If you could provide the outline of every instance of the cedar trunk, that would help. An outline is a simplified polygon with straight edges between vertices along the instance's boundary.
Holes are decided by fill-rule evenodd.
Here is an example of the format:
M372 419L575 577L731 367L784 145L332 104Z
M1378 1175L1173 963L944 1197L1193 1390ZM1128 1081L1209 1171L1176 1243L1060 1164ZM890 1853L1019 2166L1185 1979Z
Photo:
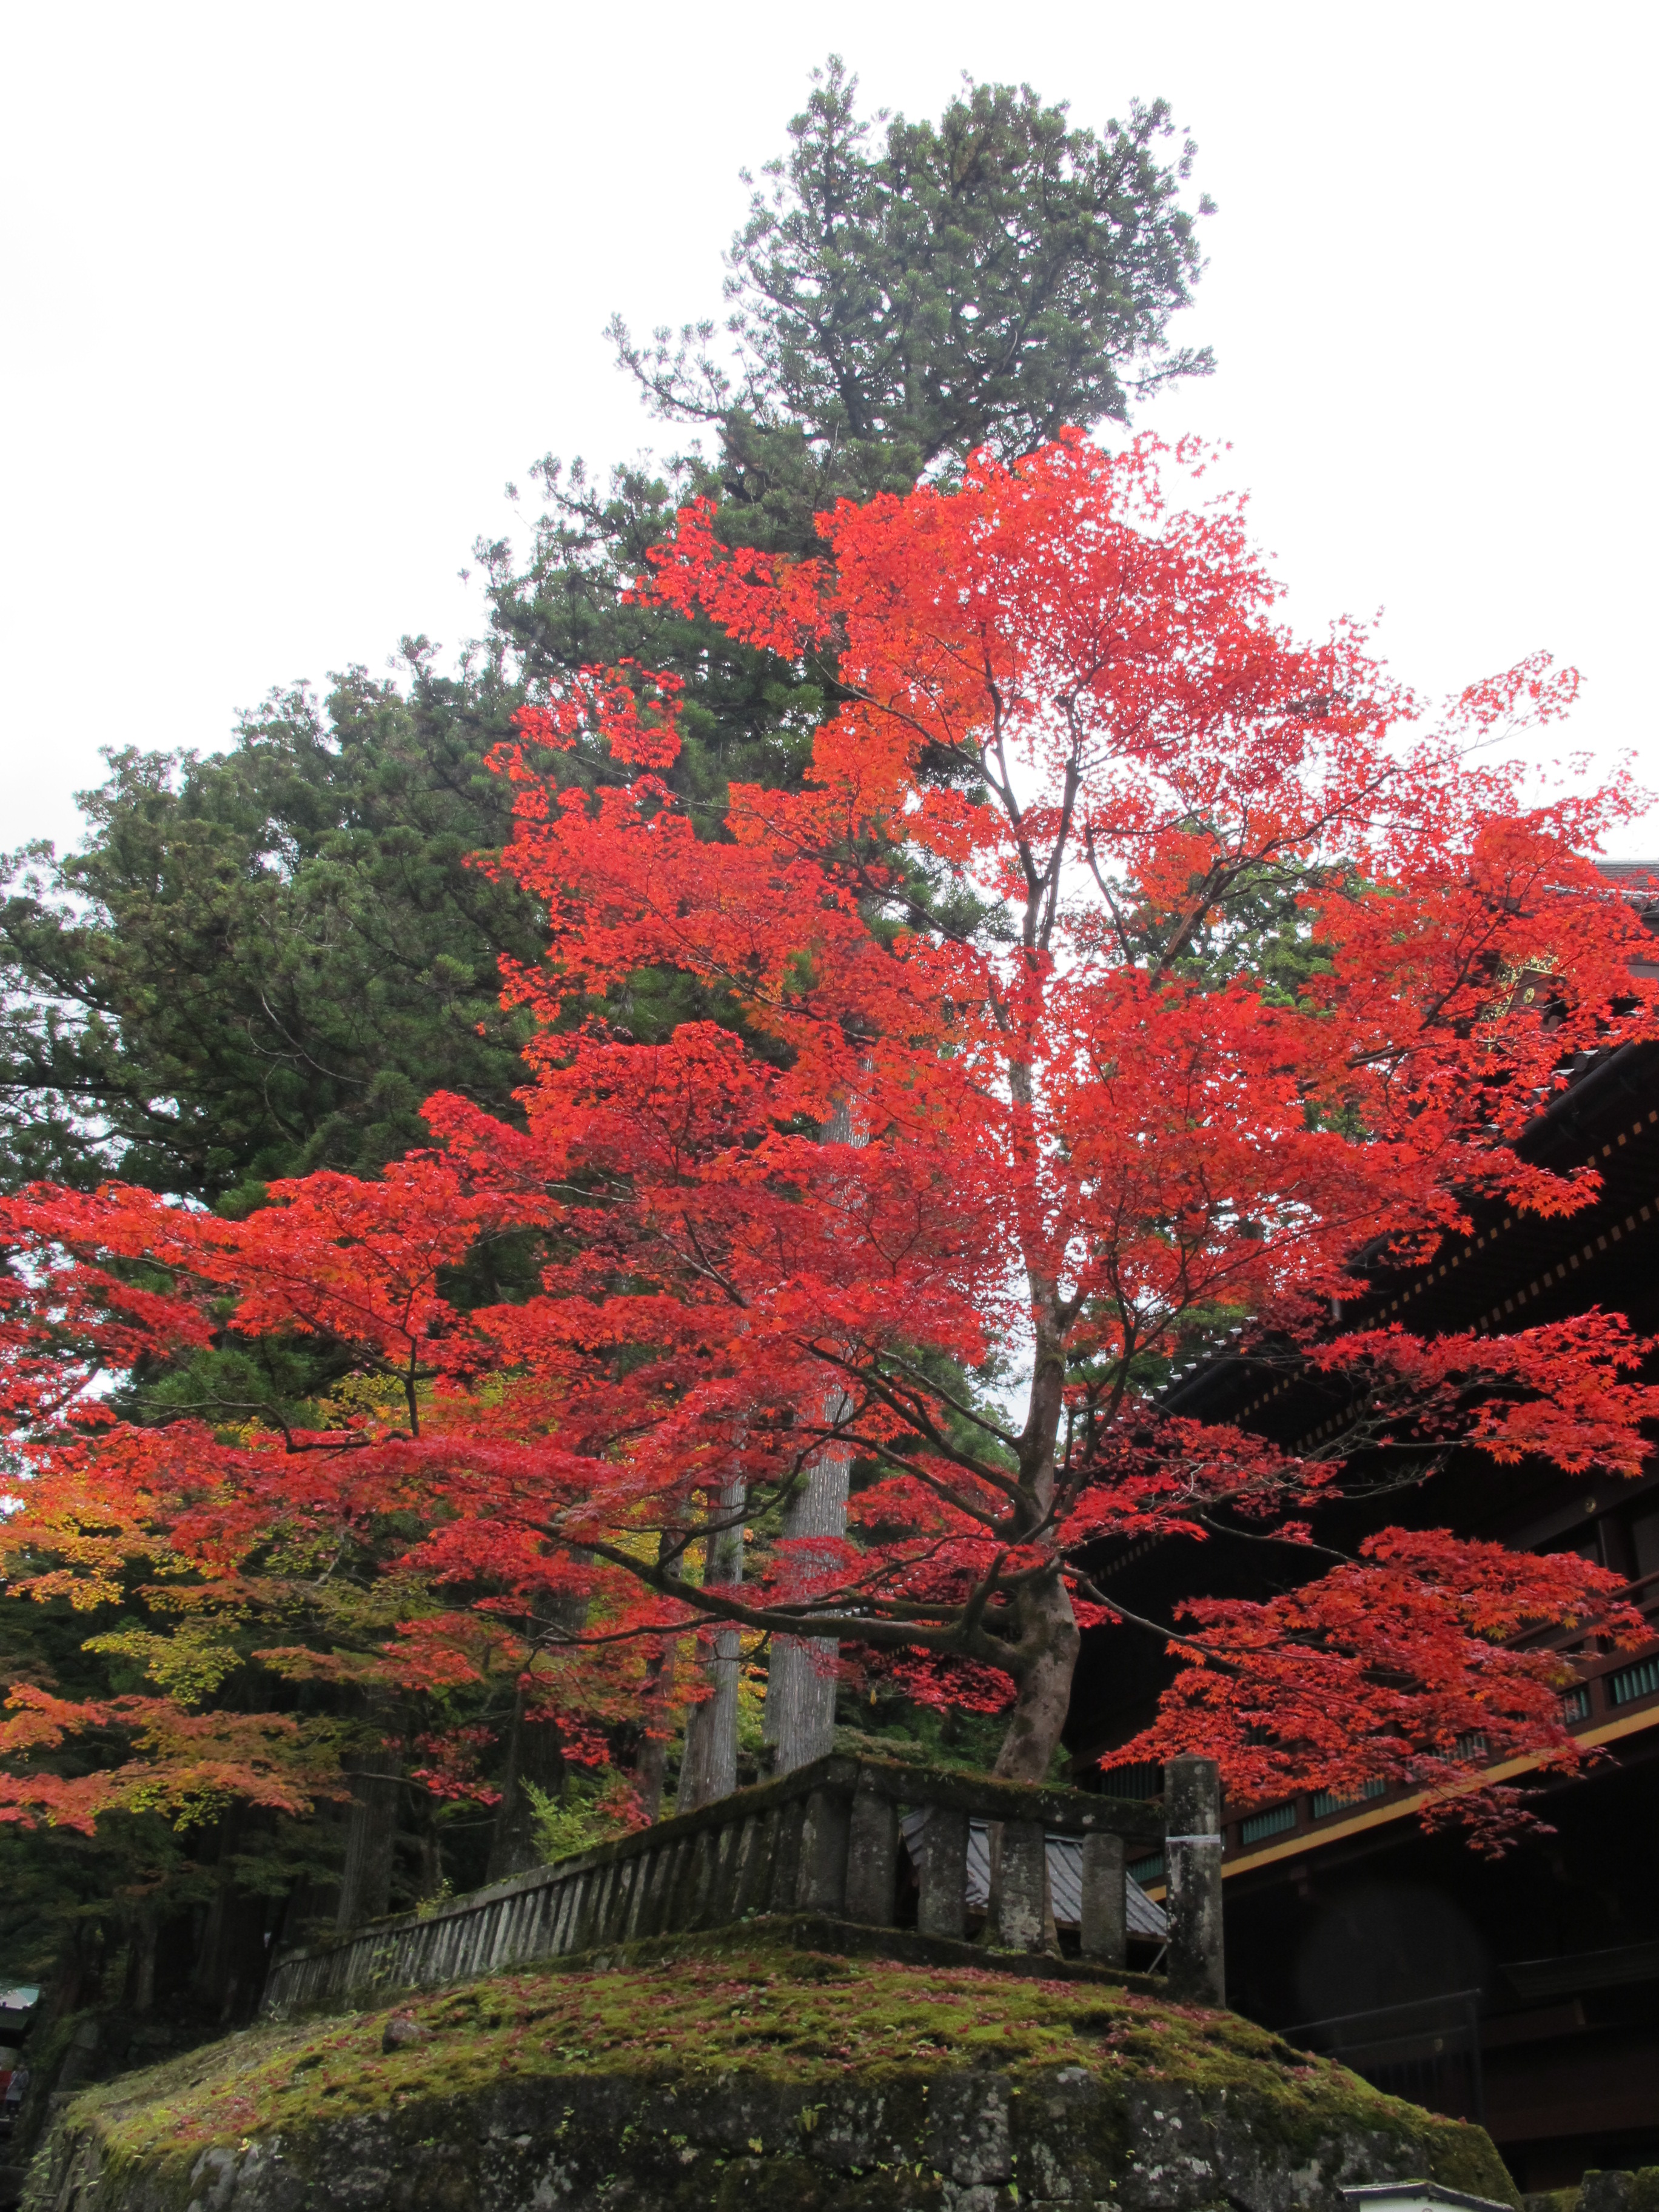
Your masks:
M732 1793L737 1786L739 1634L735 1626L714 1628L703 1645L702 1669L710 1693L689 1712L676 1810L683 1813ZM720 1511L733 1522L706 1540L705 1583L710 1585L740 1585L744 1570L742 1511L745 1496L742 1484L732 1484L720 1492Z

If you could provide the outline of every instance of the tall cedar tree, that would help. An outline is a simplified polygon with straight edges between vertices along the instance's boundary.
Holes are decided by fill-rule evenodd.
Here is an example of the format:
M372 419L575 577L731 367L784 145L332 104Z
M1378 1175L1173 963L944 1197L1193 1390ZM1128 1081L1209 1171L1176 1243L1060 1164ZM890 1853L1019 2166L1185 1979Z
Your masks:
M86 800L91 830L82 849L60 859L41 846L13 856L0 926L5 997L0 1098L9 1187L43 1176L89 1187L107 1173L211 1203L255 1204L264 1181L328 1165L373 1172L425 1138L418 1107L435 1083L498 1111L508 1105L526 1030L497 1004L497 958L533 958L542 928L534 899L465 866L509 834L506 793L483 763L534 686L627 659L678 673L687 685L675 788L714 834L730 778L796 783L833 680L731 637L690 611L628 602L625 588L686 497L714 492L745 540L799 549L811 544L814 513L840 493L908 487L923 471L950 470L981 442L1022 451L1066 422L1122 421L1135 392L1209 364L1164 335L1199 270L1193 215L1179 204L1193 149L1161 156L1170 121L1161 101L1095 135L1024 88L969 85L937 125L859 120L852 81L837 61L821 75L728 258L735 377L659 342L644 358L618 327L619 343L664 415L707 426L714 451L615 473L605 488L542 464L547 507L522 570L506 544L483 544L494 636L459 676L440 676L424 640L407 640L402 685L353 669L320 705L305 689L273 696L222 755L112 753L109 780ZM604 777L605 763L562 762L561 775Z
M1114 459L1074 432L1012 467L978 455L958 487L837 507L811 562L730 546L698 502L658 556L653 595L807 670L832 646L843 703L819 727L802 788L733 787L724 839L704 838L666 778L679 750L678 684L598 671L527 708L498 763L517 795L507 871L545 905L551 942L508 986L537 1024L521 1128L453 1096L428 1102L438 1146L371 1183L327 1173L283 1186L246 1223L183 1212L134 1190L30 1194L7 1207L15 1447L33 1468L6 1539L29 1550L41 1594L90 1595L143 1559L175 1589L185 1656L259 1612L297 1562L325 1559L372 1514L407 1529L399 1573L451 1596L383 1639L388 1680L464 1680L483 1637L543 1608L534 1679L572 1726L635 1693L665 1641L699 1624L852 1647L921 1698L1005 1711L1000 1773L1040 1778L1060 1738L1081 1622L1111 1615L1085 1565L1100 1537L1189 1534L1222 1506L1307 1563L1308 1517L1377 1453L1427 1472L1456 1448L1502 1469L1534 1455L1583 1474L1635 1473L1659 1395L1630 1378L1643 1349L1618 1316L1450 1339L1330 1328L1359 1258L1459 1257L1476 1195L1547 1213L1588 1203L1595 1175L1553 1176L1513 1146L1571 1055L1655 1031L1628 972L1638 932L1581 851L1636 803L1626 789L1527 805L1517 771L1470 761L1510 721L1559 713L1573 685L1533 661L1430 714L1343 624L1318 646L1287 634L1236 503L1168 504L1169 455L1145 442ZM1242 1794L1407 1779L1434 1793L1511 1756L1570 1765L1559 1657L1512 1640L1538 1623L1642 1632L1603 1570L1425 1531L1389 1530L1279 1602L1202 1609L1182 1643L1191 1662L1146 1745L1212 1750ZM226 1309L247 1344L308 1332L374 1388L354 1413L309 1431L128 1423L88 1380L204 1337ZM1313 1362L1342 1385L1346 1423L1309 1455L1161 1413L1144 1379L1195 1313L1240 1315L1245 1357ZM19 1749L118 1726L154 1747L81 1784L19 1765L5 1789L16 1814L87 1823L122 1789L170 1802L201 1785L184 1720L167 1719L167 1638L149 1647L155 1697L84 1711L25 1688L12 1701ZM544 1235L550 1254L533 1296L464 1311L444 1285L472 1241L510 1225ZM301 1751L255 1716L202 1723L215 1786L284 1804ZM720 992L738 1014L641 1042L606 1016L615 992L644 968ZM846 1534L785 1534L787 1507L827 1454L859 1471ZM1302 915L1312 956L1291 983L1249 957L1264 880ZM939 1380L1024 1339L1030 1386L1006 1417ZM734 1517L754 1532L744 1583L697 1582L689 1563ZM613 778L592 792L547 779L536 760L586 740L606 750ZM1501 988L1544 947L1560 981L1550 1023ZM1499 1827L1516 1813L1500 1791L1458 1800ZM838 1116L865 1140L826 1152L817 1133ZM325 1656L275 1649L265 1664L319 1672ZM1237 959L1192 965L1194 943L1229 945Z

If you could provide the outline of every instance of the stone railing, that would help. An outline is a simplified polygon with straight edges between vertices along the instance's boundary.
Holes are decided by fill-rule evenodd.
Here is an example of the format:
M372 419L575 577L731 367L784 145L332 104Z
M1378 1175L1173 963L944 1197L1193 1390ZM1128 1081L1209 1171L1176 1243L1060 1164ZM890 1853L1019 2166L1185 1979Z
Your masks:
M264 2009L278 2017L404 1988L442 1986L483 1973L648 1938L714 1929L764 1916L801 1916L867 1929L896 1929L901 1918L901 1871L915 1868L915 1933L947 1945L969 1935L970 1830L998 1835L1000 1863L975 1952L1040 1953L1049 1938L1049 1842L1060 1838L1080 1847L1079 1948L1085 1960L1110 1969L1125 1966L1130 1931L1125 1857L1164 1848L1168 1869L1167 1965L1171 1991L1214 2004L1223 2002L1218 1799L1213 1765L1184 1759L1166 1768L1167 1812L1152 1804L1018 1785L873 1760L834 1756L430 1911L375 1923L342 1941L286 1953L272 1966Z

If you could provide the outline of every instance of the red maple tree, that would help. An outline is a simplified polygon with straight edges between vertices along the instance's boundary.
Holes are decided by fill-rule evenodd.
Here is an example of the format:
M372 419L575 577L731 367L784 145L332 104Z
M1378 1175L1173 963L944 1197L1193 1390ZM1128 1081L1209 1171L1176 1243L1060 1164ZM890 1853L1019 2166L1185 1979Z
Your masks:
M33 1588L86 1593L149 1558L204 1619L251 1607L349 1528L392 1516L410 1532L387 1565L414 1595L375 1664L405 1682L463 1680L486 1637L534 1667L541 1710L598 1723L662 1692L664 1653L722 1627L862 1656L919 1698L1008 1711L998 1772L1040 1779L1060 1742L1081 1626L1116 1612L1088 1571L1101 1540L1243 1522L1306 1563L1291 1596L1195 1606L1164 1717L1137 1752L1212 1750L1245 1794L1414 1778L1434 1789L1504 1755L1571 1761L1554 1659L1512 1641L1536 1623L1640 1627L1588 1563L1396 1530L1328 1565L1308 1526L1359 1457L1433 1469L1450 1451L1634 1474L1656 1395L1634 1378L1644 1347L1619 1316L1436 1341L1331 1321L1374 1268L1458 1245L1479 1198L1550 1213L1590 1202L1595 1175L1553 1176L1513 1148L1571 1056L1655 1030L1629 967L1636 928L1582 854L1636 801L1626 786L1538 801L1481 747L1512 723L1560 713L1572 684L1534 660L1431 712L1389 676L1351 624L1316 645L1288 635L1237 503L1170 504L1165 480L1203 457L1140 442L1115 458L1071 435L1011 469L981 457L960 484L836 510L810 562L726 547L708 506L688 508L645 590L788 659L823 659L840 697L798 791L734 787L720 823L700 821L659 777L678 744L674 686L639 669L604 670L522 717L515 839L495 860L545 902L549 953L506 985L538 1018L517 1127L443 1096L428 1103L434 1147L371 1185L327 1174L273 1188L265 1210L231 1224L128 1193L33 1192L8 1206L7 1380L22 1480L3 1540ZM100 1382L213 1334L319 1341L365 1388L310 1425L227 1427L224 1409L128 1422ZM1153 1387L1177 1348L1219 1327L1247 1356L1344 1380L1352 1413L1311 1455L1159 1413ZM539 1289L518 1303L466 1307L453 1275L475 1239L510 1231L541 1242ZM542 745L590 748L606 775L557 788L528 765ZM15 1814L60 1818L48 1778L25 1771L6 1785ZM751 1537L744 1580L699 1567L736 1529ZM1506 978L1543 964L1549 1003L1509 1004ZM316 1640L267 1652L279 1668L327 1670Z

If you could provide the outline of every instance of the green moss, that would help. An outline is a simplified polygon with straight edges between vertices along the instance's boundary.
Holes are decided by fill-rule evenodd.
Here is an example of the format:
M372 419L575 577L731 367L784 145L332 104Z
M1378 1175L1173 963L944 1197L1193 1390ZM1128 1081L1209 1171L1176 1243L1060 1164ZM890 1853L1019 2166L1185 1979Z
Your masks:
M1659 2166L1632 2169L1586 2170L1581 2190L1551 2192L1548 2197L1534 2197L1528 2199L1529 2210L1548 2203L1552 2212L1584 2212L1584 2207L1593 2206L1595 2212L1659 2212Z
M1511 2176L1485 2130L1457 2121L1440 2120L1430 2142L1431 2160L1429 2179L1447 2188L1520 2206L1521 2199Z
M14 2120L13 2145L32 2144L41 2131L52 2086L58 2080L81 2026L90 2015L83 2011L64 2014L49 2027L34 2029L27 2054L30 2076L27 2090Z
M750 1953L580 1971L547 1969L504 1975L373 2012L246 2032L172 2063L85 2092L69 2124L94 2130L116 2164L192 2157L203 2149L373 2112L396 2112L520 2078L631 2075L715 2084L723 2077L759 2077L805 2090L850 2077L896 2095L934 2069L989 2068L1019 2085L1074 2065L1123 2087L1163 2081L1225 2096L1258 2132L1294 2152L1346 2128L1432 2141L1436 2179L1480 2195L1512 2195L1485 2136L1383 2096L1329 2061L1308 2057L1235 2016L1166 2004L1133 1989L1004 1976L990 1971L836 1958L757 1946ZM426 2031L420 2039L387 2053L381 2037L394 2012Z

